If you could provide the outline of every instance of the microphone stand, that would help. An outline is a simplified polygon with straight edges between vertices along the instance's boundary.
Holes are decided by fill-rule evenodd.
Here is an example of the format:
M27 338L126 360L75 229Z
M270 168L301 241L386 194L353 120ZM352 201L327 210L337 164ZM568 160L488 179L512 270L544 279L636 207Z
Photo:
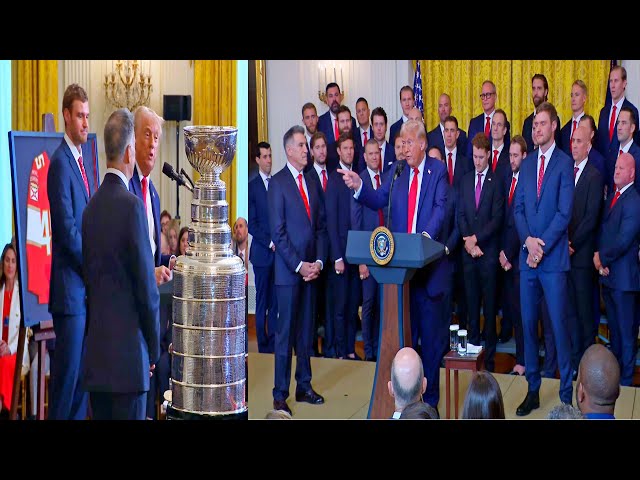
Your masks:
M180 121L176 121L176 172L180 171L179 170L179 142L180 134L179 129L180 125ZM180 221L179 202L179 189L180 185L176 181L176 213L174 217Z
M391 203L393 187L396 179L401 173L404 168L404 164L406 163L406 160L402 160L398 162L395 170L394 175L391 182L389 193L388 205L387 228L390 229L392 212L390 207Z

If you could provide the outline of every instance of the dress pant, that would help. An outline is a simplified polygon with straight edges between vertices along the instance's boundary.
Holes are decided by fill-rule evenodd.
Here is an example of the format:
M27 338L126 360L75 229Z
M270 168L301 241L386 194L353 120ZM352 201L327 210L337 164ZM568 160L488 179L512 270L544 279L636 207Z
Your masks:
M333 269L329 274L330 281L332 285L334 296L333 309L334 307L334 319L336 354L339 357L345 357L349 354L355 353L355 341L357 325L357 312L361 286L360 284L358 266L346 264L345 272L339 275Z
M362 308L362 333L364 344L365 358L370 358L377 357L378 353L378 341L380 321L380 312L379 293L382 289L371 274L361 282L362 288L363 303Z
M258 350L261 353L273 353L274 349L274 334L276 321L278 313L277 302L274 281L274 266L273 265L265 267L259 267L253 266L255 276L256 296L256 302L255 319Z
M516 351L516 364L524 366L525 362L524 353L524 342L522 324L520 293L520 270L512 268L504 274L503 303L503 328L506 323L505 318L513 326L514 332Z
M573 267L570 271L568 277L569 299L568 307L572 348L572 368L577 371L582 356L587 348L594 343L597 332L597 328L593 320L593 286L596 280L594 267L586 268Z
M90 397L93 419L96 420L145 420L146 402L147 392L120 393L102 392L91 392Z

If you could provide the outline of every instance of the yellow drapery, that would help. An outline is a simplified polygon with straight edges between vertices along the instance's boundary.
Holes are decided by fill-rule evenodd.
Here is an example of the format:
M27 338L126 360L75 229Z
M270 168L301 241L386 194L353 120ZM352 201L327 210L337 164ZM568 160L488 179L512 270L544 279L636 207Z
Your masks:
M58 113L61 107L58 101L58 60L12 60L12 129L20 131L41 131L42 123L42 113L53 113L56 130L58 129Z
M237 94L236 89L237 63L235 60L195 60L193 125L237 126L236 101ZM238 159L234 158L232 166L226 169L220 177L225 182L227 191L226 198L229 205L229 222L232 226L236 218L235 189L236 176L234 172L234 166Z
M530 60L421 60L425 120L430 131L439 123L437 108L439 95L446 92L451 96L452 113L458 120L460 128L467 130L470 120L482 112L481 101L479 97L483 80L492 80L496 85L496 108L502 108L507 114L511 127L511 136L521 133L524 119L533 112L533 103L531 95L531 77L536 73L544 73L549 83L549 93L548 100L556 107L562 123L561 127L571 118L570 98L571 86L575 80L580 79L586 83L589 93L585 111L594 117L597 124L600 109L604 104L610 64L608 60L556 60L550 61Z

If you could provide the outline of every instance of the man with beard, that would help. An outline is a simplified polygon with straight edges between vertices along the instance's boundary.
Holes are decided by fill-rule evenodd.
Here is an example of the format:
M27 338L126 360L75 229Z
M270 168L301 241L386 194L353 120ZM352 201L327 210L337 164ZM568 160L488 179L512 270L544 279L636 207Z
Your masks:
M341 131L338 124L338 114L343 98L343 96L337 83L332 82L326 85L326 102L330 110L319 117L318 122L318 130L324 133L327 141L327 166L330 172L336 169L338 165L338 156L336 148L336 143ZM356 120L351 116L351 121L352 125L351 130L352 132L356 130Z
M527 151L531 152L535 149L532 136L533 120L536 114L537 107L544 102L548 102L548 93L549 91L548 82L544 74L535 74L532 78L532 98L534 105L534 112L525 119L523 124L522 135L524 137L527 144ZM555 133L555 138L556 145L560 146L560 129L558 128ZM558 118L558 125L561 124L559 117Z
M397 161L403 161L405 160L404 151L404 141L401 136L396 136L396 138L394 142L393 141L395 156Z
M439 96L438 107L439 123L433 130L428 133L428 146L437 146L443 151L445 147L445 119L451 115L452 110L451 101L449 95L444 93ZM458 150L461 154L465 153L467 142L467 135L465 131L458 128L458 138L456 142Z
M305 171L309 171L313 165L313 161L311 151L311 137L316 133L318 124L318 119L316 107L313 103L309 102L303 105L302 110L302 119L305 126L305 136L307 140L308 149L307 156L307 166L305 167Z

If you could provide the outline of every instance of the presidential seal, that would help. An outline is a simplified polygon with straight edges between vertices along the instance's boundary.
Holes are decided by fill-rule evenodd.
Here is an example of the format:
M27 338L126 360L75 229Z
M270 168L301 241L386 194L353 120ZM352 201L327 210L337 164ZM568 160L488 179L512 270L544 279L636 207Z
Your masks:
M373 231L370 238L370 252L373 260L379 265L385 265L391 261L394 253L394 241L393 236L390 230L383 226L380 226Z

